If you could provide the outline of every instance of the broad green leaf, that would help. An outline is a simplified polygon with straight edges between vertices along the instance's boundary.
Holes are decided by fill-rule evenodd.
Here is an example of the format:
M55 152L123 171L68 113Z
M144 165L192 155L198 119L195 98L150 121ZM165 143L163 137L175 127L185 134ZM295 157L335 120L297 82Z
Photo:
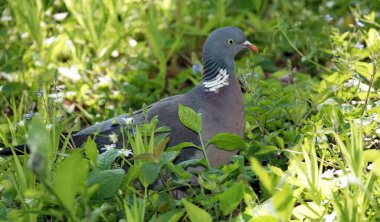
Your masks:
M201 115L196 113L195 111L188 107L179 104L179 113L178 113L180 121L181 121L183 125L184 125L190 129L197 133L200 133L201 131L201 124L202 120Z
M182 217L185 211L182 209L174 209L176 210L171 210L163 214L160 214L157 218L153 218L149 221L152 222L175 222L179 221Z
M192 222L212 222L212 218L209 213L190 202L184 198L181 200L185 207L187 214Z
M165 149L167 144L169 141L169 137L166 138L158 143L159 144L156 144L153 151L154 155L154 156L159 157Z
M87 182L88 186L90 186L94 184L99 184L99 188L96 192L95 197L99 200L100 200L111 197L115 194L121 184L122 181L124 177L124 170L122 169L113 169L111 170L96 171L88 175Z
M367 150L363 151L363 159L367 162L374 162L379 159L380 159L380 150L370 149L371 150Z
M229 188L222 193L217 195L217 199L219 200L221 209L223 214L226 215L230 214L240 203L242 200L245 192L244 185L244 184L240 181Z
M57 169L54 175L54 180L53 188L55 193L62 202L67 209L72 209L74 205L76 195L84 190L86 186L86 178L88 170L88 167L87 163L78 152L75 152L61 162L57 167Z
M120 154L118 150L116 149L110 149L105 152L98 155L98 168L101 170L105 170L110 169L112 164L115 160Z
M228 150L229 151L234 150L245 149L246 147L246 145L243 139L239 136L235 134L229 133L218 133L210 139L208 143L210 144L214 144L217 148L224 150Z
M92 137L88 137L88 139L85 145L84 144L85 153L89 160L96 164L97 164L97 160L99 151L98 152L97 145L91 138Z
M273 193L274 185L271 178L269 174L261 165L255 158L251 158L250 161L251 167L252 169L259 178L260 181L266 190L267 190L271 193L272 191Z
M181 165L176 165L171 162L167 162L166 164L169 169L180 178L185 180L189 180L190 179L192 174L188 172L185 170L184 169Z
M282 189L276 192L273 196L273 204L275 209L282 221L289 221L291 215L294 207L294 203L295 201L293 197L293 192L289 185L285 184L282 188Z
M171 147L167 148L167 151L180 151L184 148L190 147L194 147L200 149L201 149L201 148L193 143L189 142L183 142L173 147Z
M154 183L154 181L158 178L161 168L161 164L156 163L152 162L143 162L141 167L140 170L140 175L139 177L140 181L144 187L146 187Z
M141 166L141 164L137 165L133 165L128 168L126 178L126 184L131 184L135 179L139 177L140 170Z
M251 220L249 221L260 222L277 222L279 221L276 217L268 215L262 215L264 216L259 216L254 218Z

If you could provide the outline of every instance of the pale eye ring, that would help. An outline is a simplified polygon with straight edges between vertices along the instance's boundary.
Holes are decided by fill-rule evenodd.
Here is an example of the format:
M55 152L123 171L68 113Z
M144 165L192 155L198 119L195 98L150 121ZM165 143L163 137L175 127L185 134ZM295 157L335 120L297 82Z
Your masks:
M232 45L234 42L234 40L232 39L228 39L227 42L228 45Z

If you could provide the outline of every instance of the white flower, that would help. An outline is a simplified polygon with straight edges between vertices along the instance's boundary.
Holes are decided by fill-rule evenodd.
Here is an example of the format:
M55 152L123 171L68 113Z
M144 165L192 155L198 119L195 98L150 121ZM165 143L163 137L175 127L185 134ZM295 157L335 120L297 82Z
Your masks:
M361 21L360 23L359 19L355 19L356 26L357 25L360 27L364 27L365 26Z
M81 76L78 71L76 67L70 66L72 67L60 67L58 68L58 72L63 76L68 78L74 81L77 81L81 79Z
M328 169L328 170L322 173L321 176L322 179L332 179L334 176L334 169Z
M25 120L21 120L16 124L20 127L21 127L25 126Z
M101 150L107 151L114 150L112 149L116 148L116 144L111 144L107 145L104 145L103 149L102 147Z
M56 37L52 36L44 40L44 44L48 46L49 46L56 41Z
M53 18L58 21L62 21L67 17L68 13L67 12L63 12L61 13L57 13L53 15Z
M97 78L99 82L99 85L103 86L108 85L110 85L112 82L112 78L108 76L104 76L104 77L101 76Z
M123 149L118 151L119 153L120 154L125 156L126 157L134 155L133 154L132 150L128 149Z
M131 47L135 47L137 45L137 41L131 38L129 38L128 42Z
M335 220L336 216L336 211L334 211L330 214L328 214L323 217L324 221L325 222L333 222Z
M4 22L8 21L12 21L12 17L8 15L3 15L0 19L0 21Z
M118 139L118 137L113 131L113 133L109 135L109 139L113 144L117 143Z
M30 198L25 198L25 200L24 200L26 204L30 206L32 204L33 200Z
M358 178L351 174L346 174L348 175L345 175L340 178L338 178L337 183L338 183L337 186L342 189L348 186L349 185L356 185L360 184L360 180Z
M355 46L357 48L361 50L364 48L364 45L358 41Z
M129 126L129 125L133 124L134 119L132 118L134 117L129 117L127 118L122 118L123 122L124 120L125 125Z
M115 58L119 56L119 52L117 50L113 50L111 53L111 55L114 59Z
M367 166L367 170L372 170L374 168L374 164L370 163L372 164L370 164Z
M333 18L330 14L326 14L324 17L324 18L326 22L330 22L334 19Z
M48 124L47 126L46 124L46 127L48 130L52 129L53 125L52 124Z

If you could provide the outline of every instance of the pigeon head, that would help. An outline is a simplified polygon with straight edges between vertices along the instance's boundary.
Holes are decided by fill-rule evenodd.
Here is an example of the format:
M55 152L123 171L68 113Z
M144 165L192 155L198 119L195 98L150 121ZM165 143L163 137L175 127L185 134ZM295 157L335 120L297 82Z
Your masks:
M242 30L237 27L233 26L228 26L226 27L219 28L213 31L208 37L204 45L203 52L203 57L219 57L221 56L225 59L233 59L241 51L245 49L250 50L254 52L259 52L256 46L247 41Z

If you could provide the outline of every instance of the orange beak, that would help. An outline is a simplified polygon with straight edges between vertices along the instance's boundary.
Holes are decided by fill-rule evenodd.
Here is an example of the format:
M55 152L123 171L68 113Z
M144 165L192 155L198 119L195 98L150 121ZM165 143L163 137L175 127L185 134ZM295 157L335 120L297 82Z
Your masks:
M259 49L257 48L258 47L252 44L248 41L244 41L246 42L242 43L243 46L248 49L256 53L260 52L259 51Z

